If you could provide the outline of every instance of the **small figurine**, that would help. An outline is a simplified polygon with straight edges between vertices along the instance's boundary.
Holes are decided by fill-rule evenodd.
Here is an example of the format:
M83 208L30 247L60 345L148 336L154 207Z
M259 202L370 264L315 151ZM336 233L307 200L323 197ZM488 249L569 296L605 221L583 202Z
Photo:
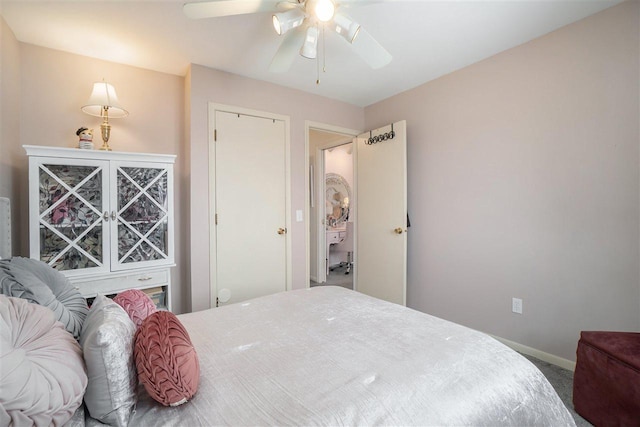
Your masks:
M89 129L85 127L81 127L76 131L76 135L79 136L79 143L78 148L83 149L95 149L92 141L93 137L93 129Z

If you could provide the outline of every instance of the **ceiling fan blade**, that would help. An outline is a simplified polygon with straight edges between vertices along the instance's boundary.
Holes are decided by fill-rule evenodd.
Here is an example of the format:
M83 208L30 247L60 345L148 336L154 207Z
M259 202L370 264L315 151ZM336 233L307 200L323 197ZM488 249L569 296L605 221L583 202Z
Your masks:
M399 0L340 0L339 3L341 5L366 5L380 3L384 3L397 1Z
M299 51L304 41L306 29L307 25L301 25L293 30L289 31L285 36L278 50L274 56L269 67L269 71L277 73L285 72L289 70Z
M339 0L339 7L344 7L348 8L355 7L366 6L374 4L394 2L397 1L402 1L400 0Z
M278 3L282 0L210 0L205 2L188 3L184 4L183 11L186 16L193 19L209 18L256 13L265 12L276 11Z
M381 68L388 64L392 59L391 54L372 37L365 29L361 27L356 38L355 39L352 44L354 50L371 68L376 69Z

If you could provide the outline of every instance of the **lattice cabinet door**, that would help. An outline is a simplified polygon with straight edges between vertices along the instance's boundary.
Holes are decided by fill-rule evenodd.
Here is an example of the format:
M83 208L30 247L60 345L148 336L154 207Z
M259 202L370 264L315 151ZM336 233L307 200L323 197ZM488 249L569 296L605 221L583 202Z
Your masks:
M111 200L112 214L115 219L111 226L111 241L115 242L111 248L112 270L121 270L143 266L164 265L173 263L173 204L171 187L173 189L173 172L172 165L134 162L111 162Z
M47 158L31 158L30 177L30 204L37 204L37 209L32 205L30 209L30 224L37 224L37 232L32 232L30 238L31 257L36 258L69 275L86 274L90 271L96 272L109 271L110 267L109 236L109 201L108 197L110 168L108 161Z

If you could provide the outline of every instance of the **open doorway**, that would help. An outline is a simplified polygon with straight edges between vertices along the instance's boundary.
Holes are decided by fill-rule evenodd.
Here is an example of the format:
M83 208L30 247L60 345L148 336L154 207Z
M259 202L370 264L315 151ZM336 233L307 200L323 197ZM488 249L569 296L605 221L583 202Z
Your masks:
M307 165L309 169L307 193L309 202L305 208L309 234L307 250L309 262L307 266L308 287L312 281L322 284L326 282L326 265L333 262L330 249L326 257L327 216L325 212L317 213L321 209L326 210L326 191L324 187L326 179L324 165L318 168L318 162L324 162L324 153L333 148L353 142L353 182L352 197L349 201L349 218L354 226L353 238L354 242L352 278L354 290L372 296L398 304L406 305L406 274L408 221L406 175L406 121L402 120L367 132L355 132L306 122L307 138ZM332 143L327 135L312 135L312 130L336 134ZM314 145L310 141L317 136L321 143L314 139Z
M353 210L355 203L353 134L329 131L323 129L309 128L310 197L309 256L310 276L309 287L331 285L354 289L354 250L355 216Z

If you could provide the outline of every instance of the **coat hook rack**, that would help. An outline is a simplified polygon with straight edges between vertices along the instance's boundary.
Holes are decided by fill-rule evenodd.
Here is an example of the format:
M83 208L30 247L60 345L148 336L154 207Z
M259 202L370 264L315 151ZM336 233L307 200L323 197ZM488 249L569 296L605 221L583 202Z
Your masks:
M372 135L372 131L370 131L370 137L366 142L367 145L371 145L384 141L394 139L395 135L395 132L393 126L393 122L391 125L391 131L386 133L385 133L375 136Z

